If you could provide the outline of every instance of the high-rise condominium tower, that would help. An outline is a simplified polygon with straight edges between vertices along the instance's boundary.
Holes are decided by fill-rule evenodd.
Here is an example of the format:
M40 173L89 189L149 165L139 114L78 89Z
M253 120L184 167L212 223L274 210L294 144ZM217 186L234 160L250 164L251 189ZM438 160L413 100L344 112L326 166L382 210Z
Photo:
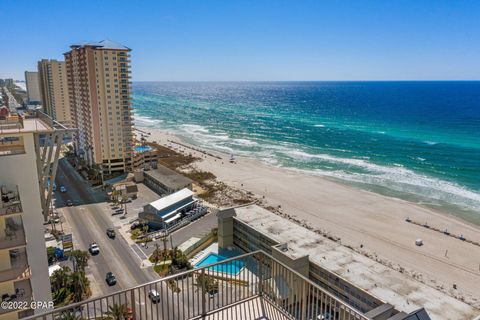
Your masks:
M132 166L133 130L133 120L132 116L129 59L131 49L109 40L104 40L97 43L88 43L80 45L71 45L71 51L64 54L67 68L67 74L71 106L74 110L75 125L79 130L74 140L76 153L85 159L89 166L96 165L102 168L105 173L131 170Z
M26 87L27 91L28 103L33 104L38 104L42 101L41 100L39 81L39 77L37 72L27 71L25 71L25 75Z
M46 113L55 120L69 127L74 127L74 119L72 111L70 107L69 90L68 92L66 66L64 61L50 60L44 59L38 62L38 71L43 107Z
M0 294L3 302L9 301L14 304L2 304L0 311L0 319L17 319L43 310L32 310L30 301L52 301L51 294L44 231L44 223L51 213L50 206L53 184L48 181L54 181L60 149L65 137L69 134L69 130L39 111L33 111L23 114L18 113L5 107L0 107Z

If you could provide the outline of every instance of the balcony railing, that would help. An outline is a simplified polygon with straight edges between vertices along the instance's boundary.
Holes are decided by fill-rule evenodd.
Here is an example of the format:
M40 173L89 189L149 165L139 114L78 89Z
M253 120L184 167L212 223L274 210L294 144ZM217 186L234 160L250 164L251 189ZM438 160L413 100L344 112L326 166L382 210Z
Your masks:
M19 195L18 186L13 187L15 188L10 189L6 187L2 186L0 189L0 193L1 197L0 202L0 216L8 215L12 214L21 213L22 209L21 203Z
M137 319L213 319L219 318L226 319L292 319L369 320L363 314L331 294L308 279L262 251L257 251L166 277L160 280L60 308L45 313L32 316L25 319L61 319L68 315L75 315L77 319L100 319L109 313L114 306L124 305L128 314L124 318Z

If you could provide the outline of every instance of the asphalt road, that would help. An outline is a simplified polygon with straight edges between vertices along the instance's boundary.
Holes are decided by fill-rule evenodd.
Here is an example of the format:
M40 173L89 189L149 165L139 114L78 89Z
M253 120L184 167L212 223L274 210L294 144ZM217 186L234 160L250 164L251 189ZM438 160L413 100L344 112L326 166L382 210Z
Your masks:
M141 268L141 262L124 239L118 233L115 239L107 238L106 229L111 226L109 212L104 212L103 196L95 194L88 185L77 176L63 158L59 164L57 175L57 186L64 185L67 189L66 193L56 193L56 206L71 226L74 239L75 249L87 250L90 243L95 242L99 245L100 251L99 255L92 256L89 262L89 271L95 279L95 285L101 290L100 294L107 294L158 279L158 275L152 270ZM117 279L117 284L111 287L106 284L105 278L106 272L113 272ZM72 200L75 206L69 207L64 205L67 200Z
M158 275L150 268L142 268L140 259L118 231L115 239L110 239L106 234L106 230L111 224L109 207L105 203L105 197L102 193L93 191L85 181L80 178L67 163L65 159L60 159L56 180L58 191L63 184L67 189L66 193L57 192L55 196L56 208L63 216L71 228L73 236L75 249L88 250L90 242L96 242L100 249L100 254L91 257L86 271L94 277L94 297L111 294L122 289L126 289L159 279ZM180 314L172 312L181 308L186 313L188 309L193 315L193 304L183 302L186 290L181 294L174 293L167 287L166 283L159 284L152 286L161 294L162 302L153 306L147 296L148 288L135 290L137 316L143 319L181 319ZM105 280L106 272L113 272L117 279L117 284L113 286L108 286ZM67 200L73 200L74 206L68 208L65 204ZM99 309L99 304L87 309ZM120 300L125 301L124 296L120 296Z

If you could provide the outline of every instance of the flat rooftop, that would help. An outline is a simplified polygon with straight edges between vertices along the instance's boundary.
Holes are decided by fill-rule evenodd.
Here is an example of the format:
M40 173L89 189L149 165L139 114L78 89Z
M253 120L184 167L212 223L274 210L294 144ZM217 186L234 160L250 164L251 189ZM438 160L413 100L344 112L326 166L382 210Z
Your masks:
M288 243L288 249L287 254L294 258L308 255L311 261L332 272L383 301L394 305L397 310L409 313L422 307L426 309L432 319L472 319L480 314L480 311L461 301L383 265L354 251L256 205L250 205L236 208L236 219L245 223L266 236L280 243Z
M164 185L169 189L175 190L181 188L183 188L188 185L192 183L192 180L162 165L158 165L157 169L153 169L148 171L144 171L144 174L149 176L160 182Z
M194 193L190 190L186 188L185 188L181 190L172 194L166 196L149 204L153 207L158 211L160 211L172 206L176 204L192 197Z

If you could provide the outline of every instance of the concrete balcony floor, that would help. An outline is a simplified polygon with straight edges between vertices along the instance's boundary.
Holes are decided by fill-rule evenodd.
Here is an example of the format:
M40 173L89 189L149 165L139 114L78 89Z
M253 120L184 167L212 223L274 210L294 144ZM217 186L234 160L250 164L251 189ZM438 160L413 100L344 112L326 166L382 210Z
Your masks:
M7 235L3 232L0 236L0 250L7 249L11 249L21 247L26 245L26 239L25 234L23 230L23 226L18 230L17 230L10 235Z
M8 269L0 271L0 283L5 281L16 280L24 279L30 277L30 271L26 254L24 250L18 254L15 258L11 258L11 267Z
M25 280L23 280L15 282L14 287L15 291L19 291L19 295L18 293L15 298L14 298L9 301L20 302L27 302L29 306L29 304L32 300L32 292L29 278ZM18 312L18 310L12 309L1 309L0 307L0 315L6 314L12 312ZM12 295L16 293L14 292L0 292L1 294L2 295L6 293L10 295Z
M269 301L259 297L253 299L215 312L211 314L203 319L210 320L287 320L292 319L281 312L273 305Z

